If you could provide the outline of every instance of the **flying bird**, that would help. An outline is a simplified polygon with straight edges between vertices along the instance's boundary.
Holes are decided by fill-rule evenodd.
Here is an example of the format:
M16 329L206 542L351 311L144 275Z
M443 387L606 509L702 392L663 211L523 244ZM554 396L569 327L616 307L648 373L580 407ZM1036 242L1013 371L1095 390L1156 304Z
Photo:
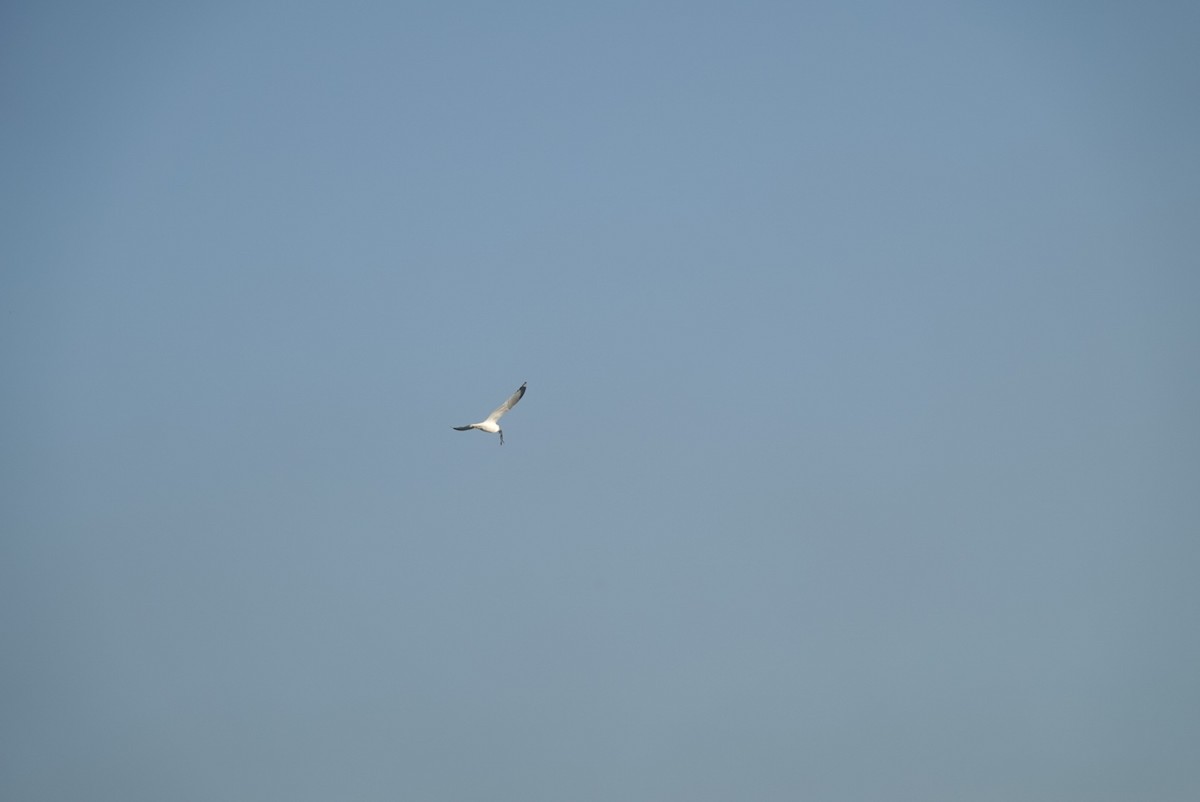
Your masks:
M458 431L464 431L475 429L490 433L498 433L500 437L500 444L503 445L504 441L503 432L497 421L521 400L526 390L527 383L523 383L502 405L497 408L483 421L453 428Z

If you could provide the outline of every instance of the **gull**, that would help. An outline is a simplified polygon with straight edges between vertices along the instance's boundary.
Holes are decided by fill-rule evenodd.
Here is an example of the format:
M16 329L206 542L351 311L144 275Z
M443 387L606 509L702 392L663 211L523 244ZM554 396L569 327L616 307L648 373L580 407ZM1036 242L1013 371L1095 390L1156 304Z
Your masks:
M498 433L500 437L500 444L503 445L504 439L502 430L498 424L498 420L521 400L526 390L527 381L521 385L502 405L497 408L483 421L453 428L458 431L464 431L475 429L490 433Z

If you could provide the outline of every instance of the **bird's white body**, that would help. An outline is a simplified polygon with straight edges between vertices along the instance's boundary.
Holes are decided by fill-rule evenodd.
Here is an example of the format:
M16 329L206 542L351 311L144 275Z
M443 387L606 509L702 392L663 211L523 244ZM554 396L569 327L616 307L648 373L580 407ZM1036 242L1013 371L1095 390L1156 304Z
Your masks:
M453 428L458 431L465 431L474 429L489 433L498 433L500 437L500 445L504 443L503 432L497 421L508 411L519 402L525 392L527 383L523 383L501 406L497 408L483 421Z

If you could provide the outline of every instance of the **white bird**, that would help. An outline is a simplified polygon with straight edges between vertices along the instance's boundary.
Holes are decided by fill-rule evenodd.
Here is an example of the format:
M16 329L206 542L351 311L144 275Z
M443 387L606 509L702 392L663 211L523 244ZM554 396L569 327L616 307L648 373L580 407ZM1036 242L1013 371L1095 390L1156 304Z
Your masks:
M497 408L483 421L453 428L458 431L464 431L475 429L490 433L498 433L500 437L500 445L504 443L503 431L498 424L498 420L521 400L525 392L527 383L523 383L502 405Z

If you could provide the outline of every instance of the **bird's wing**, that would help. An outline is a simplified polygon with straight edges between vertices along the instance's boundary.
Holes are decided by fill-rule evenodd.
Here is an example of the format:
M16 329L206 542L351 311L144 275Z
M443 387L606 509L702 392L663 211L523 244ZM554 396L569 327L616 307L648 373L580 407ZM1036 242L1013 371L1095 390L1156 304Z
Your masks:
M523 383L504 403L493 411L486 420L488 421L495 422L520 401L525 392L527 383Z
M458 431L466 431L471 429L474 427L471 425L464 425L466 426L451 427Z

